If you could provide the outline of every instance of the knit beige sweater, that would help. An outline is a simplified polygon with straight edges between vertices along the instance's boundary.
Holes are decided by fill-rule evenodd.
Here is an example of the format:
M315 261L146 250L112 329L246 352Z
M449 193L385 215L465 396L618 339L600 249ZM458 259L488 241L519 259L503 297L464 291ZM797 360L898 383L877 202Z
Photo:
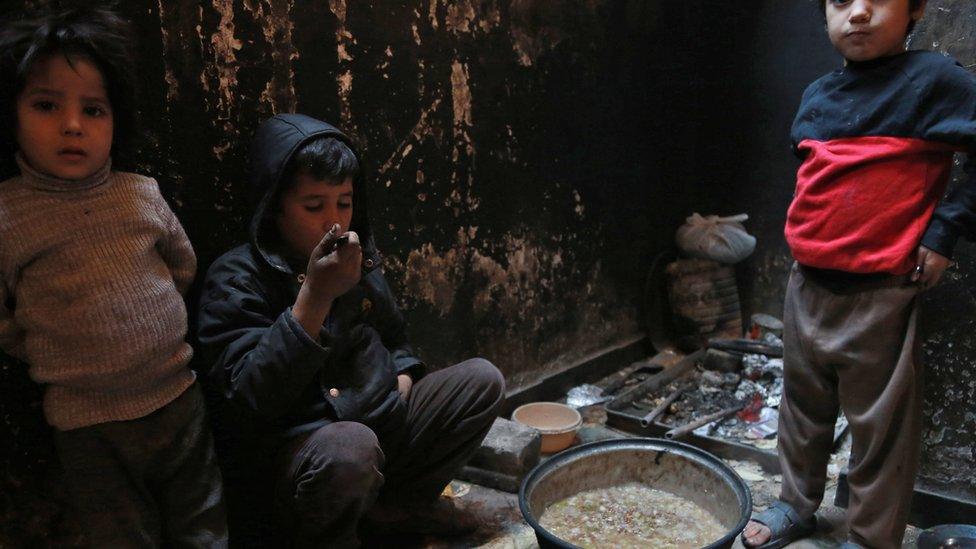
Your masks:
M172 401L194 382L194 375L186 366L193 352L185 340L188 319L182 297L194 275L196 262L193 250L179 222L162 197L155 180L130 173L111 172L109 164L85 181L67 181L40 174L18 157L21 175L0 183L0 349L29 363L31 379L46 386L43 406L47 421L55 428L66 430L102 423L143 417Z

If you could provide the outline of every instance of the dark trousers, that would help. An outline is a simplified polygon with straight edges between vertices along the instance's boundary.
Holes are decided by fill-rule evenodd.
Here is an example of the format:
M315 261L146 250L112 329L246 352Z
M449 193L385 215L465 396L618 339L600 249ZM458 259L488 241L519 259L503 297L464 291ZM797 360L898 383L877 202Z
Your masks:
M211 433L204 409L204 400L198 385L194 384L175 400L147 416L133 420L112 422L66 431L55 431L54 439L65 474L65 479L91 546L99 548L210 548L227 546L227 531L220 474L215 458Z
M473 359L429 374L414 384L406 403L407 413L405 425L394 431L378 435L367 426L354 422L335 422L288 444L279 459L281 467L276 489L277 514L283 518L283 526L298 547L354 547L358 545L357 528L361 517L377 499L396 505L422 504L435 498L477 449L493 422L504 399L504 378L491 363L482 359Z
M900 548L911 502L920 444L922 369L916 332L919 286L907 282L905 277L889 277L835 284L836 279L816 277L817 272L794 266L788 286L784 314L784 393L780 408L779 451L783 474L781 499L794 507L802 517L812 516L822 501L838 406L844 410L851 427L853 446L849 470L850 502L848 512L851 540L869 548Z

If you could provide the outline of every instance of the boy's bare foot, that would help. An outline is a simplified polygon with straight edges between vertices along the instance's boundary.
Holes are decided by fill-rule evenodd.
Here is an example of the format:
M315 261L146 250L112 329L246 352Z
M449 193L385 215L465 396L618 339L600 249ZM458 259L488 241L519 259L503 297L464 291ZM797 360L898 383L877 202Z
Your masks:
M769 549L777 549L785 546L796 540L807 537L815 532L817 523L815 515L802 520L795 509L785 502L778 500L772 503L769 508L755 515L743 531L740 537L744 546L748 548L759 547L765 547Z
M746 547L756 547L768 542L771 537L771 530L765 525L751 520L746 526L742 533L743 543Z

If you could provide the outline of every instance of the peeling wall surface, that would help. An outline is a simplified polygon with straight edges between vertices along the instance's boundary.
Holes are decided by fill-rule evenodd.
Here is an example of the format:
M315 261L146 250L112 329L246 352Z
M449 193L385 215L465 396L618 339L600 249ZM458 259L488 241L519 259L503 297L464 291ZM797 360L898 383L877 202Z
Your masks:
M724 50L715 52L714 70L701 85L714 89L716 100L706 107L711 113L698 149L711 151L697 176L703 187L721 205L715 213L726 214L745 212L751 216L745 226L759 238L755 254L737 269L746 313L766 312L780 317L791 258L782 233L788 206L792 198L798 162L790 151L789 129L803 90L810 82L841 65L842 61L827 39L822 17L810 2L766 2L754 9L724 8L722 25L733 30ZM924 295L921 328L926 368L923 443L918 485L945 494L976 501L976 378L976 246L961 240L954 253L957 264L948 271L942 283ZM966 0L929 0L926 12L911 40L912 49L928 49L951 55L970 70L976 72L976 3ZM953 181L960 182L961 170L958 165Z
M276 112L298 111L336 123L357 140L368 176L374 228L389 280L398 294L419 353L435 368L477 355L493 360L514 386L641 331L640 310L644 280L652 257L671 246L674 230L689 213L750 213L749 229L760 238L755 255L738 269L745 311L779 314L790 259L781 233L797 167L789 149L788 128L805 84L840 65L811 2L654 2L647 0L224 0L126 0L120 7L136 26L143 93L139 97L146 136L132 169L156 177L194 244L202 267L244 238L246 221L246 154L257 123ZM950 279L926 297L926 357L929 363L922 484L976 498L973 363L976 359L976 248L962 243ZM27 379L23 365L0 359L0 546L69 546L57 469L39 407L40 390ZM970 66L976 61L976 6L968 0L931 0L914 45L948 52ZM6 0L0 18L14 8L47 6L45 0Z
M373 226L388 277L399 297L420 355L436 369L476 355L495 361L513 387L640 332L639 303L647 260L670 242L670 230L689 211L691 158L681 143L694 134L696 38L672 22L698 20L701 14L682 6L657 6L642 0L440 0L296 2L292 0L135 0L118 3L137 29L141 116L147 134L130 169L155 177L194 242L202 270L219 254L245 239L248 141L260 121L278 112L299 111L337 124L357 141L368 177ZM39 409L40 390L27 379L23 366L3 359L0 368L0 546L67 545L56 464ZM3 17L22 7L35 8L68 3L24 0L4 2Z

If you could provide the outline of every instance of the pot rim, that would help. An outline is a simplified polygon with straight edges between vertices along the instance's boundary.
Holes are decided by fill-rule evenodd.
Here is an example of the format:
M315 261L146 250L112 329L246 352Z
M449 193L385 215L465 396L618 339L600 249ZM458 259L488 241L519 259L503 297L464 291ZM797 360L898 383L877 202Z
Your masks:
M587 455L627 449L648 450L675 454L709 466L732 486L738 497L742 513L736 525L722 537L702 549L716 549L730 546L734 539L745 527L752 515L752 501L751 492L747 484L732 468L717 457L699 448L684 443L666 439L642 437L601 440L581 445L562 451L534 467L524 478L519 489L519 506L523 517L538 535L554 546L568 548L579 547L557 537L541 526L529 508L527 493L550 473L562 465Z

